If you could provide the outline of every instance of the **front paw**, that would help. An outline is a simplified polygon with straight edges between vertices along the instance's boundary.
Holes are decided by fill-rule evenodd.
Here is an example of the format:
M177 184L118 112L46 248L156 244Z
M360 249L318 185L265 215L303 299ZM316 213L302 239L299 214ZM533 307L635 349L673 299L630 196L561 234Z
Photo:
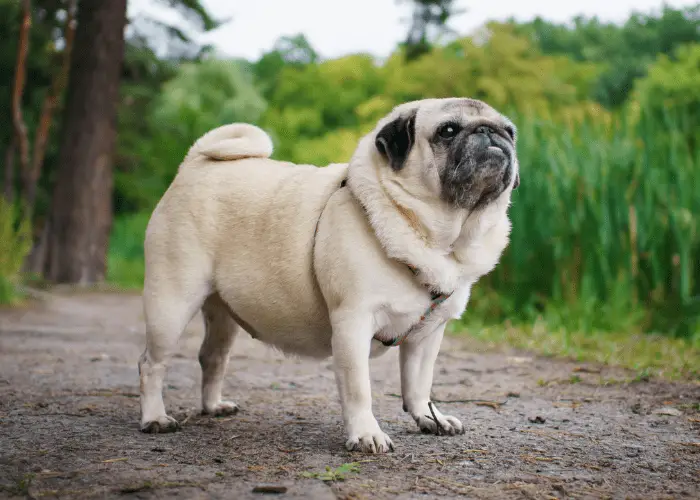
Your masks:
M412 415L418 426L423 433L439 435L448 435L452 436L465 433L464 427L460 420L452 416L441 414L431 401L425 407L423 412L419 413L415 413Z
M346 449L349 451L360 451L364 453L370 453L375 454L382 453L386 453L395 449L392 441L387 434L380 430L376 432L372 433L366 433L355 435L351 435L346 442Z
M439 427L434 421L432 416L429 415L425 416L421 416L415 419L422 433L441 435L451 435L464 434L465 430L463 424L456 418L448 415L440 417L438 417Z
M348 438L346 442L346 449L349 451L360 451L366 453L386 453L394 450L394 446L389 436L382 431L373 415L363 412L349 419L348 432Z
M143 420L141 424L141 432L154 434L163 433L169 433L179 431L181 427L178 421L171 417L166 415L162 415L154 419L148 420Z

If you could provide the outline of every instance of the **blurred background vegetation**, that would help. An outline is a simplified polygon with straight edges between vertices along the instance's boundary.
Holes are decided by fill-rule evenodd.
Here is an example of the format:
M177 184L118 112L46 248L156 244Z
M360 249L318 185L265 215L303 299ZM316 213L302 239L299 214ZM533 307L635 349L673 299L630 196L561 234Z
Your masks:
M323 60L302 34L280 38L274 48L255 61L223 59L210 48L197 45L182 28L144 17L128 22L118 105L117 145L113 161L113 214L105 280L125 288L140 288L143 277L142 241L149 215L175 174L186 151L197 137L214 127L233 121L254 122L269 131L275 141L275 158L320 165L348 160L359 138L397 103L428 97L468 96L482 99L511 116L518 127L522 183L510 210L513 227L511 243L497 269L477 284L465 318L454 325L486 340L496 339L557 354L590 351L607 360L645 346L648 366L679 358L683 369L697 373L700 347L700 187L692 188L700 166L700 6L633 14L621 25L580 17L561 25L539 18L529 22L491 22L469 36L452 35L447 42L437 43L428 35L430 26L440 28L454 11L450 1L415 1L413 19L405 39L388 58L380 60L368 54L355 54ZM12 301L14 282L40 279L43 267L26 265L50 215L61 139L61 119L53 120L32 211L24 218L20 197L10 195L21 182L5 172L5 201L0 202L0 301ZM35 138L44 102L61 67L70 1L49 0L32 2L33 18L22 103L30 143ZM22 12L18 1L0 0L0 110L0 147L7 148L14 136L9 111L16 60ZM193 29L205 31L218 24L197 1L169 0L162 3L186 13ZM59 93L57 115L65 100ZM158 54L153 47L154 38L160 42Z

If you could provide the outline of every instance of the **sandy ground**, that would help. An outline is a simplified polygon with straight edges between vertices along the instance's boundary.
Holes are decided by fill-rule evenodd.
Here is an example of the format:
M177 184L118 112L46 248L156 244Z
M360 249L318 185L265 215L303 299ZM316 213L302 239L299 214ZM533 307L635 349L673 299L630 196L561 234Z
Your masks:
M181 433L148 436L139 432L137 359L143 349L144 337L140 297L126 294L54 292L45 300L20 309L0 310L0 498L282 498L347 499L402 498L700 498L700 385L651 381L626 382L631 375L620 370L535 357L524 353L479 353L463 339L450 338L444 343L436 371L434 398L443 412L457 416L466 424L467 434L454 437L423 435L401 408L397 351L372 362L375 414L397 446L396 452L378 457L345 451L341 416L330 361L318 362L287 358L244 335L234 348L224 395L242 405L243 412L228 418L203 417L198 414L200 373L196 355L203 332L200 317L192 321L168 370L166 397L167 409L184 424ZM354 472L307 478L352 462L358 462ZM283 493L256 493L254 488L270 484L287 491Z

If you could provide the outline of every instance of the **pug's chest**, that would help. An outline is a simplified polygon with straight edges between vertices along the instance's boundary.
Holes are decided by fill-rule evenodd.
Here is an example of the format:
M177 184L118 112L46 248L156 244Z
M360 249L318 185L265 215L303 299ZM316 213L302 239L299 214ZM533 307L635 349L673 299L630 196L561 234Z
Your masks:
M449 295L432 296L426 291L409 296L397 298L386 302L377 310L374 316L376 328L374 338L388 346L397 345L409 340L418 340L432 333L439 327L451 319L460 318L465 309L469 294L468 288L457 290Z

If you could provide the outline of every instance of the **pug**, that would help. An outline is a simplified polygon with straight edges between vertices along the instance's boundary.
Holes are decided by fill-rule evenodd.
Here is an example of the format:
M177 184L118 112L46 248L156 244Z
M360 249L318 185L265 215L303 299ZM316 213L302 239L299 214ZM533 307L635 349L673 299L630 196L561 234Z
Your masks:
M516 146L516 128L510 120L482 101L464 98L418 100L397 106L360 140L350 162L319 167L271 160L272 140L261 128L248 124L230 124L210 131L193 144L179 168L178 173L153 212L145 234L145 275L143 295L146 326L146 347L139 360L141 431L151 433L178 431L179 423L165 412L162 393L167 358L187 324L200 309L207 329L200 350L202 413L213 415L236 414L238 405L222 398L222 385L234 339L241 331L286 353L315 358L332 357L346 434L346 449L381 454L395 447L372 413L369 360L398 346L403 407L423 432L448 435L465 433L459 418L441 413L430 399L434 367L448 320L462 317L473 285L496 266L507 244L511 226L507 214L512 192L520 183Z

